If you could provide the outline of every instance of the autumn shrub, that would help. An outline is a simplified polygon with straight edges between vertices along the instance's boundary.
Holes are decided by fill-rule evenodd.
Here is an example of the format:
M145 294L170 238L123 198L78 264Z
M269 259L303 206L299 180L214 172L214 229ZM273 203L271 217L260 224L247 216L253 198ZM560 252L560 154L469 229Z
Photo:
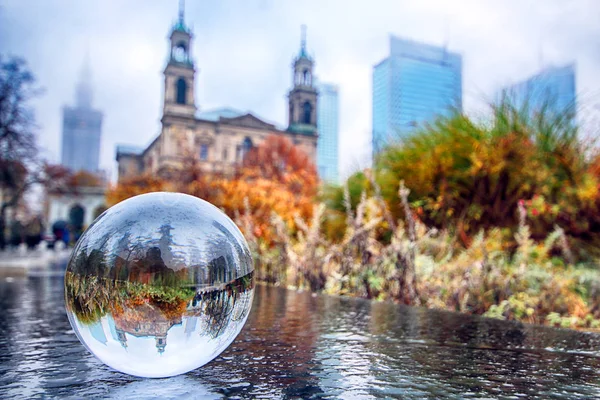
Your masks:
M70 174L66 182L67 186L74 188L85 187L96 187L104 185L104 179L100 175L89 172L84 170L80 170Z
M152 174L146 174L121 181L116 185L110 186L106 193L106 200L108 205L111 206L131 197L142 194L160 191L172 191L174 187L165 180Z
M204 173L191 162L179 176L168 180L147 176L124 182L109 191L110 203L147 191L176 190L206 199L232 216L247 238L254 258L256 279L293 288L376 299L484 315L490 317L570 327L600 327L600 279L595 265L577 264L575 240L593 239L598 221L600 159L590 158L576 136L576 130L570 121L545 122L544 115L531 118L506 105L496 107L492 121L477 123L460 114L441 120L381 153L373 169L354 174L343 186L322 186L315 202L318 188L317 174L307 158L285 139L271 138L248 155L243 165L229 176Z
M350 193L346 187L343 194L345 207L345 229L342 240L332 240L325 235L325 204L318 205L310 220L298 221L299 230L294 233L284 228L276 214L272 218L272 223L280 228L276 230L278 247L268 248L260 245L260 239L251 236L258 277L265 276L267 269L279 268L272 282L295 288L405 303L525 322L594 329L600 326L600 278L594 266L571 263L554 255L554 249L563 247L564 255L570 252L564 229L557 227L541 241L532 238L530 226L531 219L524 203L517 203L517 227L512 240L516 245L515 250L507 251L507 234L500 229L481 230L473 236L470 247L455 246L456 237L448 231L426 226L413 212L413 208L402 197L408 198L406 190L400 190L397 202L404 208L405 218L386 223L393 225L391 238L386 242L377 239L377 230L386 218L386 203L363 192L355 208L351 208Z
M218 181L217 188L215 192L214 203L230 215L237 213L249 214L254 228L253 234L270 243L273 237L274 231L270 219L273 212L280 216L289 228L293 230L297 229L295 217L308 218L312 215L314 200L319 182L315 167L307 155L288 139L280 136L273 135L266 138L262 144L252 149L245 158L241 168L237 170L233 178L224 177Z
M590 148L578 138L578 130L571 109L558 113L545 108L534 114L525 107L518 109L506 101L492 107L491 117L487 120L476 120L457 112L423 127L382 151L375 159L372 180L361 171L348 179L353 206L357 203L362 190L374 195L377 186L395 218L402 217L402 207L395 201L399 181L403 179L412 190L410 200L419 218L427 225L455 232L461 244L468 247L477 233L482 229L502 228L506 238L511 238L519 222L515 211L519 202L523 201L531 214L531 228L533 237L541 241L558 223L571 237L600 242L595 232L600 232L598 223L600 168L594 166L598 159L590 162ZM334 217L342 208L342 187L325 190L322 197ZM514 248L514 241L506 245Z
M306 154L286 138L274 135L267 138L262 144L251 150L240 167L231 174L223 174L207 173L201 170L196 159L186 159L182 169L165 172L162 176L149 174L125 180L110 188L107 193L107 202L111 205L130 197L140 194L157 191L176 191L196 196L210 202L232 217L238 214L248 215L252 221L253 231L246 234L252 234L270 244L273 237L273 228L270 223L271 212L277 213L291 230L297 229L294 217L309 218L312 214L318 183L316 169Z

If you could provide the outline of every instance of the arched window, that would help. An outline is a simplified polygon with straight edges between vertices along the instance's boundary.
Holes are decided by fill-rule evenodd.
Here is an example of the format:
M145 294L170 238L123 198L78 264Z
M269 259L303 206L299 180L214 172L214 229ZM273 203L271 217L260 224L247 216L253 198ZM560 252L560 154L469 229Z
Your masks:
M312 107L309 101L306 101L303 105L303 109L304 113L303 114L303 118L302 122L306 124L311 124L312 111Z
M252 140L248 137L246 137L243 142L241 148L240 153L240 157L241 161L243 161L245 157L249 152L252 149L253 145Z
M176 61L180 62L184 62L187 61L187 48L185 43L184 42L180 42L174 47L173 52L173 57Z
M309 85L310 74L308 70L306 68L303 72L303 84L308 85Z
M69 222L73 231L77 234L80 234L83 229L85 218L84 220L85 214L85 209L79 204L75 204L70 208L69 213Z
M200 147L200 160L205 161L208 159L208 145L206 144L201 144Z
M179 104L186 104L186 95L187 85L184 79L183 78L179 78L177 82L176 87L177 92L176 95L176 102Z
M252 140L248 137L246 137L243 142L243 145L244 149L249 150L253 147L253 145Z

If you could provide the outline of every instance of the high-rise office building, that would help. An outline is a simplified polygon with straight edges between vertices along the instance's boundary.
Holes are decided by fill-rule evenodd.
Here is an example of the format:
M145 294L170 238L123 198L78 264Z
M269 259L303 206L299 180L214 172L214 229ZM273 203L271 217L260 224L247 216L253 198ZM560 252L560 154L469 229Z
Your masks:
M338 86L319 82L317 85L319 96L317 118L317 129L319 133L317 149L317 166L319 175L322 180L327 182L336 183L339 177L338 170L339 154L338 145L339 125L338 121L339 117L339 109Z
M549 67L523 81L505 88L500 91L499 96L499 101L503 98L511 102L516 107L520 109L526 107L532 112L540 111L543 107L551 111L560 112L569 110L575 113L576 105L575 65L571 64L560 67Z
M75 106L64 106L63 112L62 156L61 163L73 171L83 170L94 173L99 172L100 141L101 137L102 113L92 108L92 101L93 93L91 85L91 72L87 58L83 66L79 82L76 87Z
M453 109L462 109L462 55L450 52L445 48L403 39L391 35L390 42L390 55L374 67L373 74L373 152L377 153L386 144L398 139L414 130L417 126L434 120L437 116L450 114Z

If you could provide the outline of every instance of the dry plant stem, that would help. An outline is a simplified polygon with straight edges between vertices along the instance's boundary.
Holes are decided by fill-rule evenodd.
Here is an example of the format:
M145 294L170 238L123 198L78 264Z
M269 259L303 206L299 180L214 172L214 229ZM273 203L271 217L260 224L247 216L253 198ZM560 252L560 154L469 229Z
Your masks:
M399 195L404 209L409 237L409 244L406 249L399 251L397 255L396 267L398 276L399 289L398 296L398 301L408 305L418 304L418 296L416 280L415 261L415 255L416 235L414 219L408 201L408 196L411 191L404 186L404 181L400 180Z
M374 189L375 193L375 197L379 203L382 208L382 210L385 219L391 231L394 232L396 229L396 223L391 213L387 204L383 198L381 192L381 188L374 178L374 174L370 171L367 171L366 174L370 182Z
M562 251L563 255L567 261L567 262L571 264L575 263L573 254L568 243L568 241L565 233L564 230L557 225L555 225L555 231L556 229L559 233L559 245Z

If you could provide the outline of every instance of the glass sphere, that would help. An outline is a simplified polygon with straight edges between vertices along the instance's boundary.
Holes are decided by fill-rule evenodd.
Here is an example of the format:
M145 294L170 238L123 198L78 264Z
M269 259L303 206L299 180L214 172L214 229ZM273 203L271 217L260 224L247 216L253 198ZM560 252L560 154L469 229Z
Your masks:
M204 365L224 351L241 330L250 311L254 289L252 257L242 234L230 218L208 202L186 194L161 192L136 196L113 206L98 217L83 234L74 248L65 273L65 294L67 314L74 331L86 348L108 366L125 373L142 377L166 377L184 373Z

